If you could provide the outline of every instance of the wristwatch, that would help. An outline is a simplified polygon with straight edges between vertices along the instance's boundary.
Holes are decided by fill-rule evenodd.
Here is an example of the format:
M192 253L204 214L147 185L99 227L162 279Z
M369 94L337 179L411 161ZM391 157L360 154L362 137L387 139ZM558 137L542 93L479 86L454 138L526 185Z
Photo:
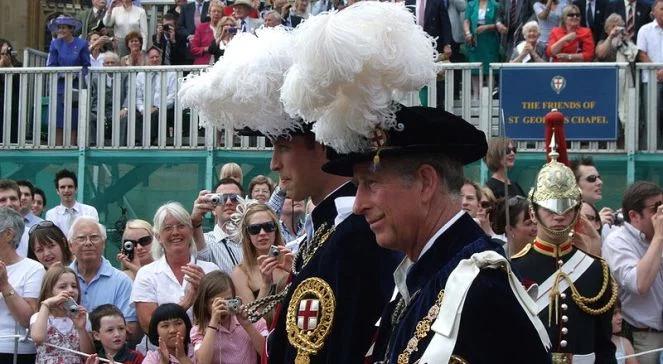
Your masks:
M2 292L2 296L6 299L12 296L16 293L14 289L11 289L7 292Z
M567 60L570 61L572 60L572 58L571 54L567 54Z

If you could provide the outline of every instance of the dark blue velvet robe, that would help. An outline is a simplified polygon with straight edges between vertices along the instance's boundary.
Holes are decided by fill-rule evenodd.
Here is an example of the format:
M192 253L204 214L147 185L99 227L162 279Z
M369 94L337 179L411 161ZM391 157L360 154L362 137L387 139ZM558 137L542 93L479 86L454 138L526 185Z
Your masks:
M529 364L550 363L550 355L541 342L536 330L521 307L510 288L506 273L501 270L483 268L469 289L462 313L458 337L453 353L472 364L489 363L525 363ZM443 289L450 274L461 260L469 258L475 253L492 250L504 255L501 246L489 239L469 215L463 214L460 218L435 240L433 245L409 270L406 281L411 298L400 321L392 326L392 316L397 303L401 297L400 293L388 306L382 316L378 335L371 362L397 363L398 355L404 351L408 342L414 335L416 326L436 301L438 293ZM419 342L418 351L413 352L409 359L411 364L422 356L434 333L430 330L428 336Z
M329 238L317 251L308 263L292 281L292 286L282 305L274 331L268 336L268 345L269 363L293 363L297 353L296 348L289 344L286 329L286 317L287 307L295 287L304 280L311 277L321 278L331 286L334 292L336 304L333 325L324 345L319 353L309 357L311 363L339 364L344 363L362 363L375 334L375 324L379 318L380 314L392 295L394 286L392 274L403 255L379 247L364 217L352 214L340 223ZM326 223L332 227L337 213L334 201L338 197L355 195L356 187L348 182L325 199L313 210L312 218L315 229Z

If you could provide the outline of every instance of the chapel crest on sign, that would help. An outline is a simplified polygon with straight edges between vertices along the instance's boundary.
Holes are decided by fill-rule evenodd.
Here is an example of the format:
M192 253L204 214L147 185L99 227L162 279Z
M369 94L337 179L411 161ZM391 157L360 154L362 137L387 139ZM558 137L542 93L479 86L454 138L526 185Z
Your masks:
M551 88L559 95L561 92L566 86L566 80L563 76L557 75L558 76L554 76L551 80Z

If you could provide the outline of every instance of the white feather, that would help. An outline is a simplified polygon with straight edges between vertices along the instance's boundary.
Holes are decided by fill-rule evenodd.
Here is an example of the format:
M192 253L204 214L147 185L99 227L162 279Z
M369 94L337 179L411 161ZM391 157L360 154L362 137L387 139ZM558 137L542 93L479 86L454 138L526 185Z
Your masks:
M369 146L368 140L376 126L387 130L396 126L394 101L397 94L418 90L436 78L436 58L435 41L416 24L413 15L401 4L370 1L356 3L340 12L325 13L310 18L293 31L293 65L288 71L281 92L281 99L288 114L301 117L307 122L315 122L314 131L318 141L332 147L341 153L359 151Z
M239 129L246 127L259 131L268 136L277 136L298 126L295 120L286 114L279 99L279 91L282 85L285 72L292 65L291 48L292 34L283 27L261 29L257 36L246 33L238 34L228 45L222 58L213 66L199 75L188 76L183 82L179 94L182 105L198 111L203 126L213 125L218 128Z

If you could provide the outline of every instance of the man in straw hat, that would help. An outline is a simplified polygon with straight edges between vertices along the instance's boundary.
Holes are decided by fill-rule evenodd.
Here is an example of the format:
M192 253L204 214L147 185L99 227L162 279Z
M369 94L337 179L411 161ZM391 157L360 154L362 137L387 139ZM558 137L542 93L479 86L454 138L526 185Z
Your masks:
M278 269L291 272L290 284L282 291L244 306L244 314L253 321L277 307L263 360L272 363L310 362L315 363L361 363L374 334L374 325L393 290L393 282L385 278L395 267L400 257L395 253L378 246L366 222L360 217L352 214L352 203L356 189L349 179L324 173L320 167L328 161L325 147L315 141L310 126L286 115L279 100L279 90L283 83L283 75L291 64L292 35L282 28L268 28L259 32L259 38L249 34L239 34L229 45L223 58L206 74L184 81L180 96L184 104L198 110L203 119L225 128L244 129L246 133L261 134L269 137L274 145L271 168L278 173L289 197L297 201L310 197L315 206L306 225L307 234L300 243L298 255L293 259L292 254L281 247L280 258L261 256L258 260L264 273L269 274ZM202 190L194 209L213 209L206 191Z
M565 165L568 161L563 130L564 116L556 110L546 115L546 145L553 141L549 155L550 159L539 171L534 188L529 193L530 204L533 211L530 215L537 221L538 231L536 239L512 258L512 264L522 276L524 281L531 281L537 284L535 300L538 313L553 341L553 363L616 363L614 345L612 341L612 314L617 296L617 286L606 263L602 258L590 255L577 247L583 231L589 231L593 227L579 215L582 202L581 191L577 184L572 170Z

